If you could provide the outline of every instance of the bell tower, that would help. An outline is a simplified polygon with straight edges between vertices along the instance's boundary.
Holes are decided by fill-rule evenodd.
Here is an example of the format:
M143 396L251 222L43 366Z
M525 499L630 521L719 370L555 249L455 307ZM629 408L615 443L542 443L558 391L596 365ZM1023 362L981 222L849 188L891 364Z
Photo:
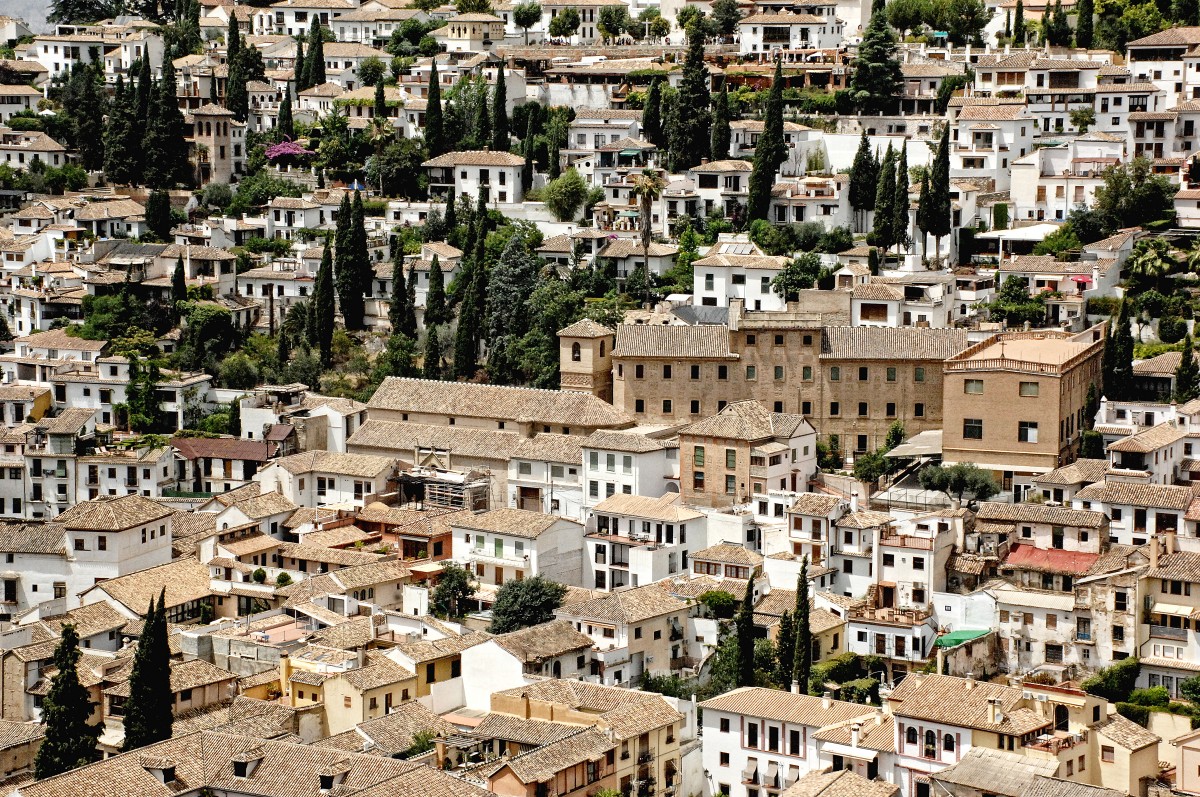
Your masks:
M560 389L590 393L608 402L612 402L612 351L615 341L615 331L590 319L585 318L559 331L560 347Z

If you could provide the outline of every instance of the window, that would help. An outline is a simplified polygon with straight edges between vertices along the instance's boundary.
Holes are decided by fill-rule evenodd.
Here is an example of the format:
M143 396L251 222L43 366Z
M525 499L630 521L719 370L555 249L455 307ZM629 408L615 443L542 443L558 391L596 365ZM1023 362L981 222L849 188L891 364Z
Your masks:
M925 559L922 557L913 557L913 568L916 570L925 570Z
M1020 382L1019 387L1019 396L1024 397L1037 397L1039 394L1039 383L1035 382Z
M1115 751L1113 746L1103 745L1101 748L1101 761L1110 763L1115 761Z
M859 402L858 407L858 413L859 417L865 417L869 414L868 409L869 411L868 402Z
M984 391L983 380L977 379L966 379L964 382L964 394L981 395Z
M869 368L865 366L860 366L858 370L858 377L859 381L869 381Z
M735 494L736 490L736 477L731 474L725 476L725 493L731 495Z
M840 413L840 407L839 402L831 402L829 412L830 416L838 416Z
M914 417L924 417L925 413L925 407L924 403L914 403Z
M693 454L693 464L697 467L702 467L705 463L705 450L703 446L695 446Z
M1038 423L1030 421L1020 421L1018 429L1018 442L1033 443L1038 443Z
M947 752L953 752L955 749L955 739L952 734L946 733L943 738L943 750Z
M784 367L780 365L776 365L774 368L774 380L784 380Z
M672 378L672 366L668 364L664 364L662 367L662 376L664 380L668 380Z
M840 367L836 366L831 366L829 376L830 380L835 382L840 381Z
M896 367L887 367L886 372L886 382L893 382L897 381L897 371Z
M802 379L805 381L811 381L813 377L812 374L812 366L802 366Z
M918 731L916 727L911 726L907 728L905 738L907 744L912 745L916 745L918 742Z
M752 381L756 380L756 367L752 365L746 365L746 375L745 377L747 381Z
M982 419L974 419L968 418L963 420L963 438L968 439L981 440L983 437L983 423Z
M730 722L729 718L721 718L719 722L719 726L720 732L725 733L730 732Z
M725 451L725 464L727 469L735 469L737 466L737 453L736 449L728 448Z
M922 384L925 380L925 367L916 367L914 370L914 381Z

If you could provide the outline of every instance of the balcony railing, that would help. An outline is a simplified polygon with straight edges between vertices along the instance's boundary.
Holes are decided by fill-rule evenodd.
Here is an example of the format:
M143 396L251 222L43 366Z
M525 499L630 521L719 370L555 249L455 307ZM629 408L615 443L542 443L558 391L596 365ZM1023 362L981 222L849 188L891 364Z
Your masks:
M1187 629L1150 624L1150 636L1155 637L1186 640L1188 632Z

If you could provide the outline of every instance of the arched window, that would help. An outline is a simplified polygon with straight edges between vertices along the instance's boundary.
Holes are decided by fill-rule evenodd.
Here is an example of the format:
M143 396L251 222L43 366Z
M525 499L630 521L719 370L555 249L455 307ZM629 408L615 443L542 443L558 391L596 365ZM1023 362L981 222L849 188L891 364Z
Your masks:
M600 341L599 355L600 357L604 357L606 350L606 341L602 340Z
M571 356L572 362L579 362L581 359L581 345L577 342L573 342L571 349Z
M910 745L914 745L918 744L918 730L914 727L909 727L906 732L906 743Z
M924 748L923 753L926 758L932 758L936 757L937 747L937 737L935 731L931 730L926 730L924 737Z
M955 750L955 740L952 734L946 733L943 738L943 751L952 752Z

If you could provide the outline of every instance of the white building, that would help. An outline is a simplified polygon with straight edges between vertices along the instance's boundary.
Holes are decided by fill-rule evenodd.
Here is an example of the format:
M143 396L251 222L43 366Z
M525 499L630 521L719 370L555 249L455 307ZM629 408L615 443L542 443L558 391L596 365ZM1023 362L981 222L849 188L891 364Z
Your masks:
M452 555L454 560L466 566L482 584L498 587L508 580L541 575L567 585L578 585L580 581L582 544L583 537L581 524L556 516L510 508L500 508L466 517L455 517L452 523Z
M389 482L396 474L397 462L387 457L358 454L336 453L316 450L284 457L272 461L253 475L253 481L261 485L264 492L277 491L296 506L313 507L333 504L361 508L377 500L383 494L389 491Z
M707 517L701 512L682 506L678 493L668 493L658 498L630 495L615 495L594 506L587 522L587 536L584 542L584 561L583 584L589 588L610 591L621 587L647 585L681 572L688 572L688 550L697 551L707 547Z
M521 174L524 168L524 159L514 154L484 150L446 153L421 164L429 173L431 195L444 197L448 191L458 196L466 196L473 204L482 187L488 203L513 204L522 202Z
M814 50L836 48L844 42L844 23L836 17L837 5L831 5L823 9L824 13L820 15L808 13L792 13L786 10L782 13L755 13L741 19L738 24L740 39L740 54L745 55L760 55L777 51Z
M637 432L598 430L582 440L584 493L583 504L585 510L590 509L603 500L618 494L644 496L655 498L665 493L678 492L678 444L673 440L661 440Z

